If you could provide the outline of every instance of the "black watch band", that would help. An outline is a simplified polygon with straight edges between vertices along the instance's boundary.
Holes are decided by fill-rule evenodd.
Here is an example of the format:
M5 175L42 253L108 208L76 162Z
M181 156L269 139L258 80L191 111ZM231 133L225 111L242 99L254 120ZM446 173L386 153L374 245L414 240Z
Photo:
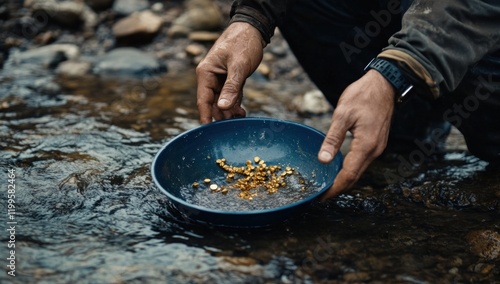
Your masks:
M401 103L407 100L409 96L408 94L413 87L413 86L404 76L398 67L393 63L387 60L380 58L373 58L370 62L364 69L365 72L371 69L375 69L384 76L396 90L396 102Z

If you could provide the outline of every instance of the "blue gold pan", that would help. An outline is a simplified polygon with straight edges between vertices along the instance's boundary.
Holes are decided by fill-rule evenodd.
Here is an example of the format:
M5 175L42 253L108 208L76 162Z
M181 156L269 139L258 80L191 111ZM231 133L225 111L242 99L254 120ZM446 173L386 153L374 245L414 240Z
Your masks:
M306 206L323 193L331 186L342 165L342 156L339 152L332 162L326 165L317 161L317 154L325 135L321 132L308 126L294 122L269 118L243 118L219 121L204 125L182 133L165 144L155 157L151 168L152 176L157 187L164 193L179 212L192 221L230 227L255 227L266 226L285 220ZM207 178L220 184L225 182L225 171L217 165L216 160L223 158L229 163L235 166L240 166L257 156L269 165L290 166L300 175L301 182L306 181L307 189L306 193L297 199L285 204L278 202L273 207L273 197L278 201L280 195L276 195L259 192L253 200L237 198L237 189L232 189L228 195L210 191L209 184L202 181ZM298 190L284 186L280 191L281 196L286 195L287 190ZM266 206L260 206L264 199L258 198L266 198ZM196 181L200 186L192 186ZM225 186L230 187L229 183Z

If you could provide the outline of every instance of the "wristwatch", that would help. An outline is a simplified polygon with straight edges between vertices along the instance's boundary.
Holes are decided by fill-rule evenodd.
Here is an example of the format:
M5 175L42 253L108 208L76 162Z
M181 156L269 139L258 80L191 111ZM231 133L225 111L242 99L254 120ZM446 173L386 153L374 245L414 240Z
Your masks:
M405 77L398 67L395 64L388 60L380 58L373 58L364 69L365 73L366 72L371 69L377 70L385 79L389 81L391 85L395 88L396 92L396 102L401 103L405 102L409 97L409 92L412 90L413 86Z

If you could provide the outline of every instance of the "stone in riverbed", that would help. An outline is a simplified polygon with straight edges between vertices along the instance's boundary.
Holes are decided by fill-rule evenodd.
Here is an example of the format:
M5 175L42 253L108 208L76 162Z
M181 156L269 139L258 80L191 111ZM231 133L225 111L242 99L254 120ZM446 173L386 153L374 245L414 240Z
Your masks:
M332 108L328 101L325 98L321 91L317 90L313 90L308 92L301 96L297 96L297 97L293 99L291 108L301 114L307 115L308 114L323 114L329 112Z
M120 20L113 25L112 30L114 35L119 42L129 42L131 43L147 41L151 40L159 31L163 23L161 18L150 11L146 10L148 11L136 12L129 16Z
M84 75L89 74L92 66L90 62L82 61L65 61L60 64L56 70L56 73L63 76L74 77L79 77Z
M194 31L189 33L188 38L189 39L193 41L204 42L214 42L219 38L220 34L217 32L198 31Z
M153 76L167 71L166 65L159 62L156 58L149 54L141 51L135 48L125 47L123 48L118 48L111 51L100 58L97 64L93 67L93 72L98 75L109 76Z
M477 255L484 258L488 260L494 260L499 258L500 254L500 234L492 230L475 230L477 231L472 231L467 234L466 239L470 246L471 251Z
M213 0L191 0L186 4L187 8L186 11L173 22L171 27L167 33L170 37L187 37L191 31L213 31L221 28L223 24L223 17L219 7L215 4Z
M70 59L74 59L78 58L80 54L80 50L76 45L72 44L53 44L37 48L14 54L9 58L9 63L15 65L20 65L27 64L38 65L45 68L54 68L58 65L63 61Z
M115 0L113 4L112 10L117 14L121 16L127 16L135 12L145 10L149 8L149 4L147 0Z
M66 27L75 27L83 23L84 27L87 29L93 29L97 24L97 14L89 7L82 2L65 1L59 2L52 0L26 0L24 6L31 9L34 17L40 18L47 17L47 19L51 19L60 24Z

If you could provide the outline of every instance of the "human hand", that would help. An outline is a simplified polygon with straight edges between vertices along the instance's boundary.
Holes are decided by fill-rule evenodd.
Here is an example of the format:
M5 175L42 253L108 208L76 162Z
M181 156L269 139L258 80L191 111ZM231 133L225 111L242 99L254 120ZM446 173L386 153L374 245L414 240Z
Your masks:
M395 91L391 84L379 73L374 70L370 70L361 78L347 87L342 94L334 111L331 125L318 154L319 161L323 163L330 163L343 143L347 131L351 131L353 136L349 151L344 159L343 165L332 186L323 196L323 200L336 196L356 182L372 161L382 153L386 146L393 112Z
M228 26L205 57L196 68L197 79L198 83L197 92L197 105L200 116L200 123L205 124L213 121L212 119L218 120L239 117L244 117L246 114L245 110L241 108L242 92L245 81L256 69L262 60L265 43L259 31L248 23L236 22Z

